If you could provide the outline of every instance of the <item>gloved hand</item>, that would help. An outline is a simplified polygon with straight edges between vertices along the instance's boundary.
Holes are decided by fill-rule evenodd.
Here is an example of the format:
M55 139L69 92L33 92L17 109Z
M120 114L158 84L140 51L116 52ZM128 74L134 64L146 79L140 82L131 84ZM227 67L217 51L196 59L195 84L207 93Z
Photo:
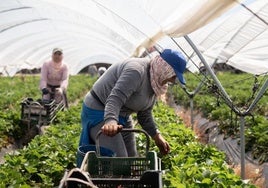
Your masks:
M45 95L49 93L49 90L47 88L43 88L42 91L43 94Z

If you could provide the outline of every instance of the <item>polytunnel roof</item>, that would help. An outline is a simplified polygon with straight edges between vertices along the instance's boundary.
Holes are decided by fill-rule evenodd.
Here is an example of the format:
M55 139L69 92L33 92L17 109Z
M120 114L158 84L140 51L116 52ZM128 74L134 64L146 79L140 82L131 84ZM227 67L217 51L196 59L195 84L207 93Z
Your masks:
M244 8L233 14L228 15L217 24L216 22L206 27L212 29L205 31L205 27L198 33L199 37L195 36L197 44L204 50L203 53L211 63L216 59L218 63L227 63L232 66L243 71L255 74L268 74L268 1L266 0L258 0L248 6L249 10ZM200 38L201 32L204 38Z
M234 65L249 57L255 57L258 61L259 53L249 53L243 48L233 49L229 52L229 46L234 46L237 42L236 40L231 44L223 43L223 37L216 33L221 29L215 29L215 25L225 28L224 24L231 22L217 21L217 24L209 23L219 17L232 7L239 5L238 1L232 0L216 0L212 1L194 0L189 1L169 0L164 1L158 0L59 0L0 0L0 74L12 76L22 69L27 69L40 68L44 61L50 59L52 49L57 46L64 49L64 60L69 66L71 74L76 74L87 65L97 63L113 63L133 55L141 54L146 47L150 47L156 43L162 38L169 37L181 37L188 34L193 37L194 41L202 48L206 58L217 58L224 62L223 54L230 54L227 59ZM257 34L257 36L251 36L250 41L254 40L255 42L248 46L250 48L267 48L264 41L265 35L261 35ZM261 2L264 10L259 14L267 20L267 6L265 6L265 0L257 0L253 2ZM206 32L208 29L201 30L205 26L214 28L213 34ZM243 52L241 56L232 55L232 53L236 53ZM259 43L255 41L256 38L263 43L259 47ZM236 26L235 24L228 30L231 31ZM230 36L225 41L235 38ZM195 32L200 32L201 34L194 35ZM259 27L258 23L248 28L251 28L256 25ZM268 29L266 25L262 30ZM239 32L236 29L233 33ZM227 21L228 16L224 17ZM211 39L209 36L215 36ZM254 11L258 11L257 7Z
M250 1L250 4L235 7L217 19L203 27L189 34L189 36L201 52L207 62L211 65L214 63L226 63L242 71L258 75L264 74L268 74L268 0L258 0L256 1ZM186 45L186 41L180 37L177 41L180 45L184 46L184 50L191 55L193 50ZM188 68L193 72L197 70L202 64L199 59L200 64L196 65L188 64ZM170 42L166 38L163 42L162 46L169 46ZM191 57L194 59L198 59L197 55Z

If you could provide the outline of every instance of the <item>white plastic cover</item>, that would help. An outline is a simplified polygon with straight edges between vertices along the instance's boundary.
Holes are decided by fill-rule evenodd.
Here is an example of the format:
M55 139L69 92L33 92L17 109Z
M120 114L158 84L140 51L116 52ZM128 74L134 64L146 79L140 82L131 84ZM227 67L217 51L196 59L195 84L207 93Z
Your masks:
M225 15L189 35L192 40L202 53L206 60L209 64L218 63L226 63L240 70L250 73L259 75L268 73L268 0L259 0L251 3L245 8L241 6L240 7L236 7ZM198 69L194 66L189 64L189 68L194 72ZM177 41L181 41L181 45L185 45L185 41L181 39ZM191 54L190 49L188 49L188 53ZM198 66L202 66L202 64L198 64ZM197 59L196 55L194 58Z
M221 15L233 6L238 5L238 1L232 0L193 0L189 1L175 0L89 0L0 0L0 74L13 76L18 71L22 69L27 69L40 68L44 61L50 59L52 49L55 47L61 47L64 51L64 61L69 64L71 74L76 74L87 65L97 63L114 63L130 56L134 54L138 55L142 53L144 49L156 43L165 36L180 37L195 31ZM223 51L216 48L217 44L220 40L216 40L210 43L215 47L202 46L200 42L211 41L204 32L202 41L195 40L205 49L207 58L211 58L228 59L230 63L236 64L246 57L253 56L257 61L260 57L258 53L247 53L247 50L241 50L234 49L229 52L229 47ZM256 37L261 42L266 35L260 36L250 37L254 42L247 47L252 48L267 48L266 46L257 42ZM238 54L244 52L243 56L232 55L228 57L221 58L226 52ZM267 12L263 11L263 17L267 19ZM217 46L224 46L221 41ZM259 28L259 23L255 23ZM233 46L237 43L233 41ZM219 37L221 35L214 33ZM244 67L244 65L238 65Z

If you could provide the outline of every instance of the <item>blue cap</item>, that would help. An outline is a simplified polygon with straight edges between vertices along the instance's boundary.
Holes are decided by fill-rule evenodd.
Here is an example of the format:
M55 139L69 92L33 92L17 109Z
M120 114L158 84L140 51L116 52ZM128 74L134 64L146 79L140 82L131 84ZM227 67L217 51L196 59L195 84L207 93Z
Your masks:
M183 55L179 51L175 51L170 49L164 49L162 53L160 54L161 58L163 58L174 70L179 81L184 85L186 84L186 82L183 76L183 72L185 71L187 62L186 61Z

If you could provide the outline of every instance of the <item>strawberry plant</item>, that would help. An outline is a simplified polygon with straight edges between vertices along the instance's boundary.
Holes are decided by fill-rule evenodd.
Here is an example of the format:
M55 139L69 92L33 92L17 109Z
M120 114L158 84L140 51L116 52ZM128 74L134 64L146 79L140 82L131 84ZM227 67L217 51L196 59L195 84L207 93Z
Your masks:
M0 177L2 181L0 187L7 187L5 186L16 187L22 185L26 185L29 187L52 187L58 184L65 170L75 167L76 155L76 150L78 146L78 139L81 129L80 124L79 107L73 108L68 109L70 110L64 112L60 112L60 119L69 114L67 120L49 127L46 134L36 136L28 145L22 149L17 151L14 155L6 155L5 158L6 162L0 166Z
M198 142L191 129L185 127L182 123L180 118L175 114L174 110L166 106L159 102L154 109L154 114L156 120L159 125L160 130L170 144L171 152L168 156L161 156L162 160L162 167L165 171L164 178L164 187L194 187L198 188L203 187L228 187L228 185L232 185L232 187L245 187L252 188L256 186L244 184L238 176L226 165L224 153L219 151L214 147L210 145L204 145ZM154 150L158 150L156 146L154 146Z
M35 100L41 98L41 92L38 90L40 77L39 75L29 76L20 75L12 78L8 77L1 77L0 88L1 88L0 93L1 100L0 103L0 149L11 143L10 140L19 139L25 135L27 130L27 126L23 126L20 122L21 114L21 101L26 98L32 98ZM67 94L69 103L73 102L80 99L89 89L97 78L92 78L87 75L70 76L69 81L69 85ZM11 87L5 87L9 85Z
M208 80L194 98L194 104L195 110L200 112L207 118L211 120L216 120L219 124L220 131L225 134L225 137L239 137L239 131L240 119L224 102L222 98L217 95L217 89L213 86L211 81ZM254 158L258 159L260 163L267 162L268 160L268 149L266 146L268 141L267 132L262 130L268 128L267 111L268 107L267 102L267 92L266 92L251 113L254 118L246 118L246 151L252 151ZM252 75L244 73L239 74L235 74L227 72L222 73L218 71L217 76L223 86L233 102L233 104L242 110L248 108L256 94L253 88L260 83L256 84L255 79ZM186 108L189 108L189 98L179 86L174 86L168 91L173 95L176 102ZM194 90L201 80L195 75L187 73L186 76L188 90ZM258 116L263 116L262 120L258 122ZM258 79L262 81L262 78ZM262 127L259 129L256 127Z
M74 97L75 101L69 110L59 112L55 121L47 130L46 134L36 136L28 145L12 154L5 155L5 164L0 165L0 187L54 187L58 185L66 169L70 169L75 167L78 142L81 130L80 119L81 106L83 97ZM238 176L235 175L232 170L228 168L224 161L225 157L223 153L218 151L215 147L198 143L192 130L184 126L181 119L176 115L173 109L162 103L160 101L155 105L153 113L160 130L170 144L171 152L168 156L162 156L158 154L162 161L162 168L164 172L163 177L164 187L246 187L255 187L252 185L243 183ZM151 149L158 152L158 149L153 143ZM137 137L139 143L142 143L141 137ZM138 144L138 147L143 146Z

